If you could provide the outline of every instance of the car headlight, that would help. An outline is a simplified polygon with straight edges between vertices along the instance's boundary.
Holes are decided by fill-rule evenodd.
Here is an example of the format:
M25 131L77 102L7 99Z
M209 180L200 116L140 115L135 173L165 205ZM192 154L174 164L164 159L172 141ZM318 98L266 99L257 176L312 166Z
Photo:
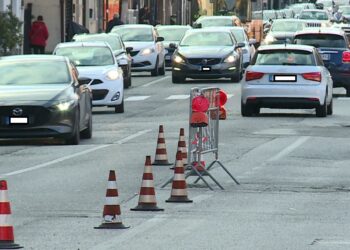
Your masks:
M223 61L226 63L233 63L235 61L235 57L232 55L227 56L229 57L225 57L227 58Z
M154 48L145 48L147 49L143 49L141 52L141 55L149 55L155 52Z
M115 69L108 71L106 74L106 78L109 80L114 80L118 79L120 75L118 70L116 69Z
M185 62L183 58L181 56L177 55L175 55L173 59L175 63L179 63L177 64L181 63L184 63Z
M67 101L63 101L55 105L58 110L61 111L66 111L70 109L71 109L72 105L73 107L75 103L75 100L71 100Z
M265 39L265 43L269 44L274 42L275 41L276 41L275 37L271 35L267 35Z

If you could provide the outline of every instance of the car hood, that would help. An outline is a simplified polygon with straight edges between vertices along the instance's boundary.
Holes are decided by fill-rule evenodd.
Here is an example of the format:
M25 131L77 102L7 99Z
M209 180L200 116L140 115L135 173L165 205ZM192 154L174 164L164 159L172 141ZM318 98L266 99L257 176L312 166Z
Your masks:
M155 45L156 44L152 41L150 42L124 42L125 46L128 47L132 47L133 49L133 51L138 51L145 48L154 47Z
M37 101L47 102L53 100L64 100L73 94L73 90L71 85L63 84L49 84L45 85L41 84L40 85L24 86L0 86L0 105L11 105L11 103L17 103L15 104L30 102L39 102Z
M185 57L189 57L189 58L193 57L200 58L206 57L221 58L226 55L233 52L233 47L226 47L228 46L222 47L214 47L210 46L206 47L197 47L191 46L187 47L183 46L178 48L178 52Z
M77 69L79 73L79 77L89 77L94 76L94 77L98 76L100 77L104 76L107 72L113 69L117 69L119 68L115 65L112 65L108 66L77 66Z

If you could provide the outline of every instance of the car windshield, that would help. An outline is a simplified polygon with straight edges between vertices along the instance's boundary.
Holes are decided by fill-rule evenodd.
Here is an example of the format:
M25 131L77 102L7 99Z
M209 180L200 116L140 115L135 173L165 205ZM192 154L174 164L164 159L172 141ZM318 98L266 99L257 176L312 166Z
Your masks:
M299 31L303 29L303 23L299 22L283 21L277 21L272 24L271 31L276 32L294 32Z
M122 45L120 41L117 37L109 36L110 35L102 36L95 36L83 35L81 36L77 36L73 37L73 40L76 41L100 41L107 42L113 50L118 50L122 49Z
M37 60L30 60L26 60L16 61L4 60L0 60L0 86L7 85L29 85L52 84L66 84L70 82L71 78L68 69L66 61L59 61Z
M231 32L234 36L235 37L237 42L239 43L246 42L244 34L244 31L242 30L236 29L238 30L231 30Z
M301 50L287 50L283 49L285 50L267 50L259 51L256 58L255 65L309 65L315 65L315 61L312 52Z
M132 41L141 42L145 41L146 42L154 41L151 28L139 28L125 27L119 28L121 27L117 27L111 30L113 31L111 32L119 34L124 42L130 42Z
M70 60L74 62L76 66L100 66L113 65L114 63L113 54L112 56L111 50L106 47L97 47L89 46L87 47L66 47L58 48L55 53L62 56L67 56Z
M228 18L209 18L201 20L197 23L200 23L202 26L202 28L208 27L221 26L235 26L233 20L234 19Z
M223 32L195 32L185 36L181 42L180 46L233 46L233 42L229 33Z
M340 12L342 12L342 14L349 15L350 13L350 6L340 6L339 9Z
M332 0L330 1L325 1L319 2L323 4L324 8L328 8L333 6Z
M327 20L329 19L327 14L325 12L311 11L306 11L301 13L299 18L301 19L314 20Z
M160 28L162 29L158 29L158 32L161 37L164 37L164 40L167 41L180 41L188 29L182 28Z
M340 48L346 48L346 44L344 39L343 36L331 34L302 34L297 36L294 40L295 44L310 45L315 47Z

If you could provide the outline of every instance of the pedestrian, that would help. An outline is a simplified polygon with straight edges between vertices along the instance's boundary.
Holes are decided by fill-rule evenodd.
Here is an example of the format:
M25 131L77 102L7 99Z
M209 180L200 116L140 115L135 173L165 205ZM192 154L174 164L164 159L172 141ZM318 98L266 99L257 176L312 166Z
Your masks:
M149 9L147 5L144 6L144 7L139 10L139 23L142 24L150 24L150 13Z
M29 35L30 44L34 54L43 54L45 53L45 49L49 35L49 33L46 25L43 20L43 16L39 15L37 18L37 20L33 22L30 30Z
M124 23L120 20L120 16L119 13L115 13L112 20L109 21L107 25L106 32L107 33L109 33L112 29L114 26L123 25Z
M250 39L254 39L256 40L256 44L254 46L257 48L260 44L262 41L264 35L263 22L262 20L254 19L253 19L250 24L248 30L248 34Z

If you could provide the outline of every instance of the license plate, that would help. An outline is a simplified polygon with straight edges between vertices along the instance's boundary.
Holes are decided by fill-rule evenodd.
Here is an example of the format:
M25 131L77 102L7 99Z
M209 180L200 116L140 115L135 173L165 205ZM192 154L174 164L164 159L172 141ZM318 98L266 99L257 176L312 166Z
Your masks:
M170 60L172 58L170 57L172 56L169 55L165 56L166 61L167 60Z
M10 125L17 124L28 124L28 117L10 117L9 122Z
M296 75L273 75L273 81L276 82L296 82Z
M205 72L210 71L211 71L211 67L205 66L204 66L200 69L203 71L207 71Z
M322 59L325 60L330 60L330 54L321 54Z

